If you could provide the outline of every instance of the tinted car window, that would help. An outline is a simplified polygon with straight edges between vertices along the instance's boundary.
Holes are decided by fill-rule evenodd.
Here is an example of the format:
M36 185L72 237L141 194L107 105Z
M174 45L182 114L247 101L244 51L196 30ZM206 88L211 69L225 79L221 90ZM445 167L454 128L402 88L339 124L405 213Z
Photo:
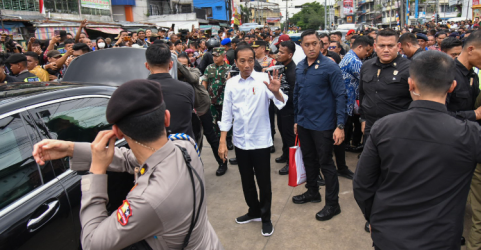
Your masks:
M51 136L55 139L80 142L92 142L99 131L111 129L111 125L106 120L106 108L109 99L105 98L81 98L48 105L37 108L37 116L42 119L49 131Z
M42 184L41 178L39 174L38 167L32 156L32 146L29 138L23 125L23 121L18 114L0 119L0 206L1 209L10 204L24 195L38 187Z

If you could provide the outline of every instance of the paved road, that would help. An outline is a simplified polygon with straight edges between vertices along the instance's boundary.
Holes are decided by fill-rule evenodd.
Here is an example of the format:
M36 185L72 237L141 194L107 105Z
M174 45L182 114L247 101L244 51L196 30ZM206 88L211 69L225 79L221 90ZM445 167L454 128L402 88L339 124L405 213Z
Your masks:
M277 171L285 165L277 163L273 160L281 155L280 151L282 144L279 133L276 133L274 142L277 152L271 155L271 175L273 196L272 203L272 220L275 230L271 237L262 237L261 232L261 222L254 222L242 225L235 223L234 218L246 214L248 208L244 200L238 167L230 164L226 175L219 177L215 176L217 166L208 142L204 140L202 155L205 169L208 215L210 221L226 250L289 249L301 249L372 250L372 241L369 234L363 230L365 222L363 216L354 199L352 189L352 181L339 176L340 188L339 199L340 197L341 214L328 221L320 222L315 219L315 214L323 208L325 188L321 188L320 192L323 199L322 203L311 203L299 205L292 203L291 196L300 194L306 191L304 184L294 188L287 185L288 177L279 175ZM346 163L353 172L357 163L357 153L346 153ZM470 224L470 214L466 214L465 219L465 236ZM229 158L234 157L235 153L232 149L229 153Z

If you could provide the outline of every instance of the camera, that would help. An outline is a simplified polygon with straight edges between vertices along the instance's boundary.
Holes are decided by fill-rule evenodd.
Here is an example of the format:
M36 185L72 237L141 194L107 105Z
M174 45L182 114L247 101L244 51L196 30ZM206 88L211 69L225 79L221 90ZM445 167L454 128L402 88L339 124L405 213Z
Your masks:
M273 71L277 69L278 70L278 74L281 75L282 73L282 76L280 80L281 85L280 88L283 92L284 94L288 95L290 90L290 86L287 81L285 73L285 66L283 65L276 65L270 67L265 70L266 73L270 72L272 76Z
M240 71L235 64L233 64L230 71L226 72L229 73L230 73L231 78L240 74Z

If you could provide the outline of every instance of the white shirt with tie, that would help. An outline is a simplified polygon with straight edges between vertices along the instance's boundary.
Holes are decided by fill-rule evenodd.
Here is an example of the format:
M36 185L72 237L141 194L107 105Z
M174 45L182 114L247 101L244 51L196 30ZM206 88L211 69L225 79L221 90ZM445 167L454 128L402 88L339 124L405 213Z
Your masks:
M265 86L264 81L270 83L268 74L253 71L251 75L246 79L241 78L240 75L234 77L228 80L225 88L222 115L222 119L218 124L221 131L227 132L233 127L233 144L240 149L247 150L267 148L273 145L271 134L269 115L269 108L270 100L272 100L278 109L283 109L289 97L280 91L283 96L284 102L279 101L269 89Z

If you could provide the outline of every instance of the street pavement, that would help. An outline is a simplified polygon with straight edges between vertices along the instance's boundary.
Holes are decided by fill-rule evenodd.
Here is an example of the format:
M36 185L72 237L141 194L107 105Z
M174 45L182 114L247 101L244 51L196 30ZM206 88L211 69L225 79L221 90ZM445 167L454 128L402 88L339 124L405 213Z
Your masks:
M272 236L268 237L261 236L261 222L253 222L241 225L235 222L235 218L247 213L248 208L243 197L240 176L237 165L229 165L225 175L218 177L214 174L218 167L208 142L204 139L202 154L205 170L207 206L209 219L221 242L226 250L290 249L295 250L299 249L352 250L373 250L370 234L364 231L365 220L353 196L352 181L339 176L340 189L339 198L342 213L328 221L320 222L315 219L315 214L324 207L325 188L321 187L320 191L322 198L322 203L293 204L292 196L300 194L306 191L304 184L294 188L288 185L288 176L280 176L277 171L285 165L274 162L281 154L282 141L277 131L274 143L276 150L271 156L272 206L272 220L275 230ZM358 153L352 153L346 152L346 162L350 169L354 172L356 168ZM464 235L469 232L471 213L468 205L466 217ZM235 157L235 153L233 149L227 153L229 158Z

